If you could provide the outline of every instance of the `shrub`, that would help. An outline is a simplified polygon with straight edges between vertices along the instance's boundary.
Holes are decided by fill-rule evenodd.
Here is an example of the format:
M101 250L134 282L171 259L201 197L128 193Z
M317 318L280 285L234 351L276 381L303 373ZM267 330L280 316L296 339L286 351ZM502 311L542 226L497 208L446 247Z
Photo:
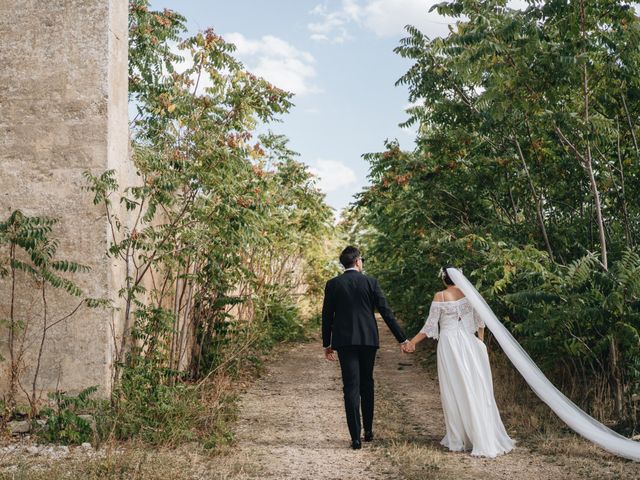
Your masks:
M79 444L93 440L94 432L90 422L80 416L83 413L94 412L97 402L90 398L98 389L95 385L82 390L77 396L69 395L63 392L55 392L48 395L54 403L53 407L42 409L40 413L47 417L46 426L40 433L41 437L49 442L68 444Z

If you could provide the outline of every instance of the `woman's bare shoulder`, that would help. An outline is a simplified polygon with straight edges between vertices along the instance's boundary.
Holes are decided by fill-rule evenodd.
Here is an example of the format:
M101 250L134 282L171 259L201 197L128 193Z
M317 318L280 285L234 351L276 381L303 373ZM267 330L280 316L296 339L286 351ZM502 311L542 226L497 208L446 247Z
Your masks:
M435 293L433 298L433 302L438 303L444 302L445 300L445 291L443 290L444 291L439 291Z
M448 289L437 292L434 296L433 301L436 302L445 302L456 301L466 297L465 296L462 291L457 288Z

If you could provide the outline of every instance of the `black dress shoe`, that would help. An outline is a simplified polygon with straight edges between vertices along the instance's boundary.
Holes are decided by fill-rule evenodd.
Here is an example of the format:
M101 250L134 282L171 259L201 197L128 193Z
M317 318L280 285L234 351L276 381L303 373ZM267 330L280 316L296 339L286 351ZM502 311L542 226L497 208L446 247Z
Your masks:
M355 450L360 449L362 448L361 440L353 440L351 446L351 448Z
M366 442L370 442L373 440L374 436L373 431L365 431L364 437L364 441Z

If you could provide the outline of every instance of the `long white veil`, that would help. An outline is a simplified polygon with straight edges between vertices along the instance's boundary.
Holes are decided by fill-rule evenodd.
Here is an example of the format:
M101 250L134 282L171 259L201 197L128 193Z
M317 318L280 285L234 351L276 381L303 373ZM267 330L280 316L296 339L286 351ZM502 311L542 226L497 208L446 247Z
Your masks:
M602 424L587 414L562 393L549 381L531 358L498 319L476 289L460 271L454 268L446 268L450 278L466 296L476 312L483 320L512 363L539 398L544 402L573 430L587 439L613 454L636 461L640 461L640 442L636 442L620 435Z

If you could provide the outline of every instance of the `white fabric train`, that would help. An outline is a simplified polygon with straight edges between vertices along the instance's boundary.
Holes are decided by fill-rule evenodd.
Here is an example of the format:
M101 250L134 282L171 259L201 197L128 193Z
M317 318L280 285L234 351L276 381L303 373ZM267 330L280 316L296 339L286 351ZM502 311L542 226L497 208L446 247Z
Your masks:
M476 312L485 323L509 359L538 397L544 402L573 430L587 439L613 454L636 461L640 461L640 443L629 439L615 432L588 415L555 387L545 376L526 352L498 319L476 289L460 271L454 268L448 268L447 272L454 283L464 293Z

